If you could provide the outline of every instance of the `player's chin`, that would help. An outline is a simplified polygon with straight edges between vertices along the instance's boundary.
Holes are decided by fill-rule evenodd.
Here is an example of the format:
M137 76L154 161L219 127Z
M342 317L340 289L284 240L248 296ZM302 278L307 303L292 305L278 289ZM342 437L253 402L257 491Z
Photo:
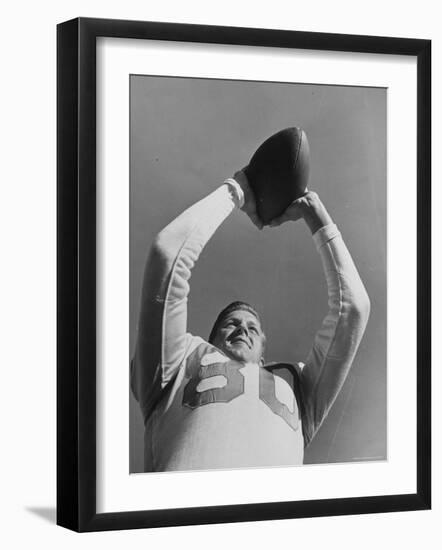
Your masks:
M250 353L250 349L246 346L230 345L232 346L227 346L226 352L229 357L234 360L242 362L248 362L252 361L252 354Z

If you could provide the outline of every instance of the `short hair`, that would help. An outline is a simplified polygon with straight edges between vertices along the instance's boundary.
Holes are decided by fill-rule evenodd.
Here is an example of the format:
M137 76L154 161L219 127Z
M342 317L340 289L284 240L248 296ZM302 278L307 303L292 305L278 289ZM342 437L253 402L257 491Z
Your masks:
M247 311L253 314L261 325L261 320L258 314L254 308L249 304L245 302L241 301L234 301L224 308L219 314L213 326L209 336L209 343L213 344L219 327L222 322L227 315L234 311L238 310L242 310ZM265 342L265 335L264 340Z

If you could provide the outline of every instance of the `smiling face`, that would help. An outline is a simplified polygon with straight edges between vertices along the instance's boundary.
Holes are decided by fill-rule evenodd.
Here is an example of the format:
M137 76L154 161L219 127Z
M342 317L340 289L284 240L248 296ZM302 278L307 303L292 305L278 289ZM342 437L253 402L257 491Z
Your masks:
M246 362L263 363L263 356L265 341L265 336L258 319L254 314L249 311L240 309L236 309L225 316L218 325L213 344L223 351L229 358L242 362Z

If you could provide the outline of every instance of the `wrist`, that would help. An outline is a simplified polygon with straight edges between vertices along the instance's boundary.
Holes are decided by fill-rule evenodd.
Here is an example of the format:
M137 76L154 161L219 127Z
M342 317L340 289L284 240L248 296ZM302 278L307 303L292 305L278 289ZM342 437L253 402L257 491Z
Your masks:
M245 195L244 191L239 183L235 179L231 178L227 178L223 183L228 185L235 204L238 208L243 208L245 201Z
M316 233L319 229L334 222L316 193L310 193L306 197L306 201L302 203L301 212L303 217L312 234Z

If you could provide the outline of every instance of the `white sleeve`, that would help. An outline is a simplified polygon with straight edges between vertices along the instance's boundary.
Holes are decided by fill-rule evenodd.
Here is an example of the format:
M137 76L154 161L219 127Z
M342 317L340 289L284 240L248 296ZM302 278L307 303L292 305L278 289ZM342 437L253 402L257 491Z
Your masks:
M313 345L301 374L301 386L304 408L303 430L306 445L310 442L326 417L346 378L365 330L369 315L370 305L369 298L351 257L336 225L330 224L317 231L313 237L317 249L320 255L327 283L329 311L315 337Z
M189 281L192 269L204 247L216 230L236 206L241 204L241 197L236 187L229 182L224 184L209 195L185 211L158 234L150 250L144 276L136 349L131 366L131 383L133 392L140 404L145 421L161 396L161 392L174 377L186 356L191 351L192 337L187 332L187 300L189 292Z

